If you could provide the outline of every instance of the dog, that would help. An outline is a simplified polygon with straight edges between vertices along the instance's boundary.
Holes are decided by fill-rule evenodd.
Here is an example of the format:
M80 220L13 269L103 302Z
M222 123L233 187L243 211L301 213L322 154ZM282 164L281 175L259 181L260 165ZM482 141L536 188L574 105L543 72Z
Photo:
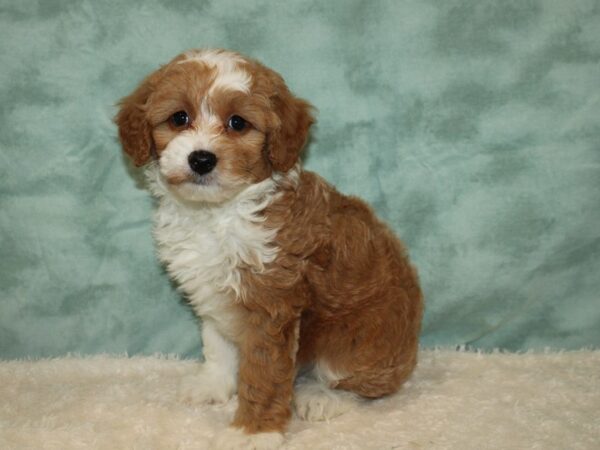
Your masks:
M195 313L201 318L204 360L195 376L181 381L181 399L190 402L225 402L237 393L239 403L231 426L216 438L215 448L279 448L294 406L299 417L318 421L338 415L355 403L395 393L416 367L423 298L417 275L400 241L363 200L341 194L318 175L302 169L300 157L314 119L312 105L292 94L279 74L255 60L227 50L200 49L184 52L145 78L133 93L121 99L115 120L123 150L136 166L146 166L149 190L158 199L153 232L160 260L188 299Z

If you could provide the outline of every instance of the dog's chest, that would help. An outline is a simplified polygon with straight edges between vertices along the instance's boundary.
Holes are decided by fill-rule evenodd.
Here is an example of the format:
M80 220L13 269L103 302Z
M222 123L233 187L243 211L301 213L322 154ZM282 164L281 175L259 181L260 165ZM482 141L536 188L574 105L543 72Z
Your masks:
M192 209L177 203L168 198L163 198L155 215L154 234L160 259L165 265L170 275L179 285L188 297L197 314L201 316L217 316L241 295L243 288L239 268L249 266L258 271L275 258L277 250L272 244L276 231L263 226L252 202L233 203L223 206Z

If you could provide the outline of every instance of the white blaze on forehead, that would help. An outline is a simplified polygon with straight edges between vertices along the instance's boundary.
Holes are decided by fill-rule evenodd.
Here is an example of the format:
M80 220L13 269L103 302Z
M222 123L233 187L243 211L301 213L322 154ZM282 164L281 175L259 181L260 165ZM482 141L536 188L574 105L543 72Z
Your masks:
M248 93L251 85L251 75L239 66L244 62L243 58L237 54L225 51L209 50L201 50L199 51L190 51L185 54L187 58L179 63L194 61L205 64L217 70L217 75L207 94L209 95L217 89L224 89L235 90Z

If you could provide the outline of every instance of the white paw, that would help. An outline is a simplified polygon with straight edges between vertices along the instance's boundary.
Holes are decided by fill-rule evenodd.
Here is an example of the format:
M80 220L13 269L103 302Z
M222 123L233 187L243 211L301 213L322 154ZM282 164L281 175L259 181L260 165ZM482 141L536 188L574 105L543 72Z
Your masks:
M283 434L276 432L249 434L237 428L229 427L216 435L212 444L212 448L222 450L272 450L279 449L284 442Z
M328 420L343 414L351 409L359 403L357 396L349 392L333 390L316 381L301 382L296 388L294 403L295 411L299 418L312 422Z
M205 364L201 366L199 372L193 375L184 376L180 382L178 394L181 401L190 405L202 403L225 403L235 394L236 388L236 380L232 374L225 374L221 371Z

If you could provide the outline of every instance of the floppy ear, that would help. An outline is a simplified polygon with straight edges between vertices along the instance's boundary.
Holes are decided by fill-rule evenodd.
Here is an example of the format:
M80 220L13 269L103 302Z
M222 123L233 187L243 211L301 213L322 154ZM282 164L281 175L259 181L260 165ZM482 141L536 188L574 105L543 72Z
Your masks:
M118 127L119 137L124 151L133 161L136 166L142 166L151 159L153 142L151 132L151 128L146 118L146 104L150 95L153 90L153 80L157 78L155 73L144 80L136 90L128 96L121 99L118 104L120 108L114 120Z
M310 126L315 122L312 112L313 108L309 103L292 95L284 84L277 94L271 97L272 107L277 117L273 129L268 136L268 158L273 168L278 171L287 172L298 160L301 152L306 142Z
M178 55L165 65L162 66L145 78L135 91L128 96L120 100L118 104L120 109L114 120L118 127L120 139L124 152L130 156L136 166L141 166L147 163L151 158L155 151L151 127L146 117L147 106L149 98L164 75L168 71L172 64L182 61L186 58L186 54L183 53Z

